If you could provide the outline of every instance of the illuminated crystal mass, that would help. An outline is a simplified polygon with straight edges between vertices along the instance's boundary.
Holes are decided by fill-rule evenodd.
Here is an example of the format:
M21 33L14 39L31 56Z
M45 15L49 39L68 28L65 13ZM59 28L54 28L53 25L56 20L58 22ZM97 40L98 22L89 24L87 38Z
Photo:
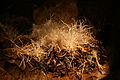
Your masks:
M27 76L28 77L21 77L26 80L30 77L31 77L29 80L37 79L38 77L42 80L49 80L64 78L67 80L98 80L106 76L107 76L109 70L108 59L106 55L106 52L100 41L96 40L94 34L93 36L92 29L93 27L88 24L87 24L85 20L68 24L64 23L62 20L58 23L53 20L48 20L45 24L39 25L37 25L33 24L33 31L31 35L17 36L17 37L13 39L8 39L10 40L13 47L11 48L7 48L6 51L10 54L6 54L6 55L15 59L14 62L20 69L26 72ZM39 74L34 73L37 72L39 72ZM28 71L32 71L33 73L32 73ZM29 75L32 74L32 76Z

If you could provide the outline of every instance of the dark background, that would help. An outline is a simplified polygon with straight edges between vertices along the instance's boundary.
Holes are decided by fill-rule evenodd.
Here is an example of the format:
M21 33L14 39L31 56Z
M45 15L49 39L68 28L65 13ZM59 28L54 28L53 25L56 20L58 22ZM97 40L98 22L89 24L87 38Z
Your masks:
M84 16L85 17L90 20L92 24L97 28L95 29L100 29L100 30L97 35L97 39L101 40L102 41L104 46L107 47L110 52L111 57L112 65L110 69L110 75L106 78L103 80L120 80L120 76L119 78L120 72L120 65L119 67L120 61L120 42L120 38L119 40L120 34L120 25L119 18L120 20L119 11L119 4L116 4L120 2L106 0L102 1L101 0L97 1L91 1L79 0L75 0L76 3L78 8L78 19ZM26 34L31 33L32 25L33 24L35 20L33 18L33 11L37 8L41 8L39 9L44 10L44 7L47 6L53 6L61 1L65 2L64 1L64 0L28 0L1 0L0 3L0 21L2 24L15 25L14 27L18 29L20 35L21 34Z

